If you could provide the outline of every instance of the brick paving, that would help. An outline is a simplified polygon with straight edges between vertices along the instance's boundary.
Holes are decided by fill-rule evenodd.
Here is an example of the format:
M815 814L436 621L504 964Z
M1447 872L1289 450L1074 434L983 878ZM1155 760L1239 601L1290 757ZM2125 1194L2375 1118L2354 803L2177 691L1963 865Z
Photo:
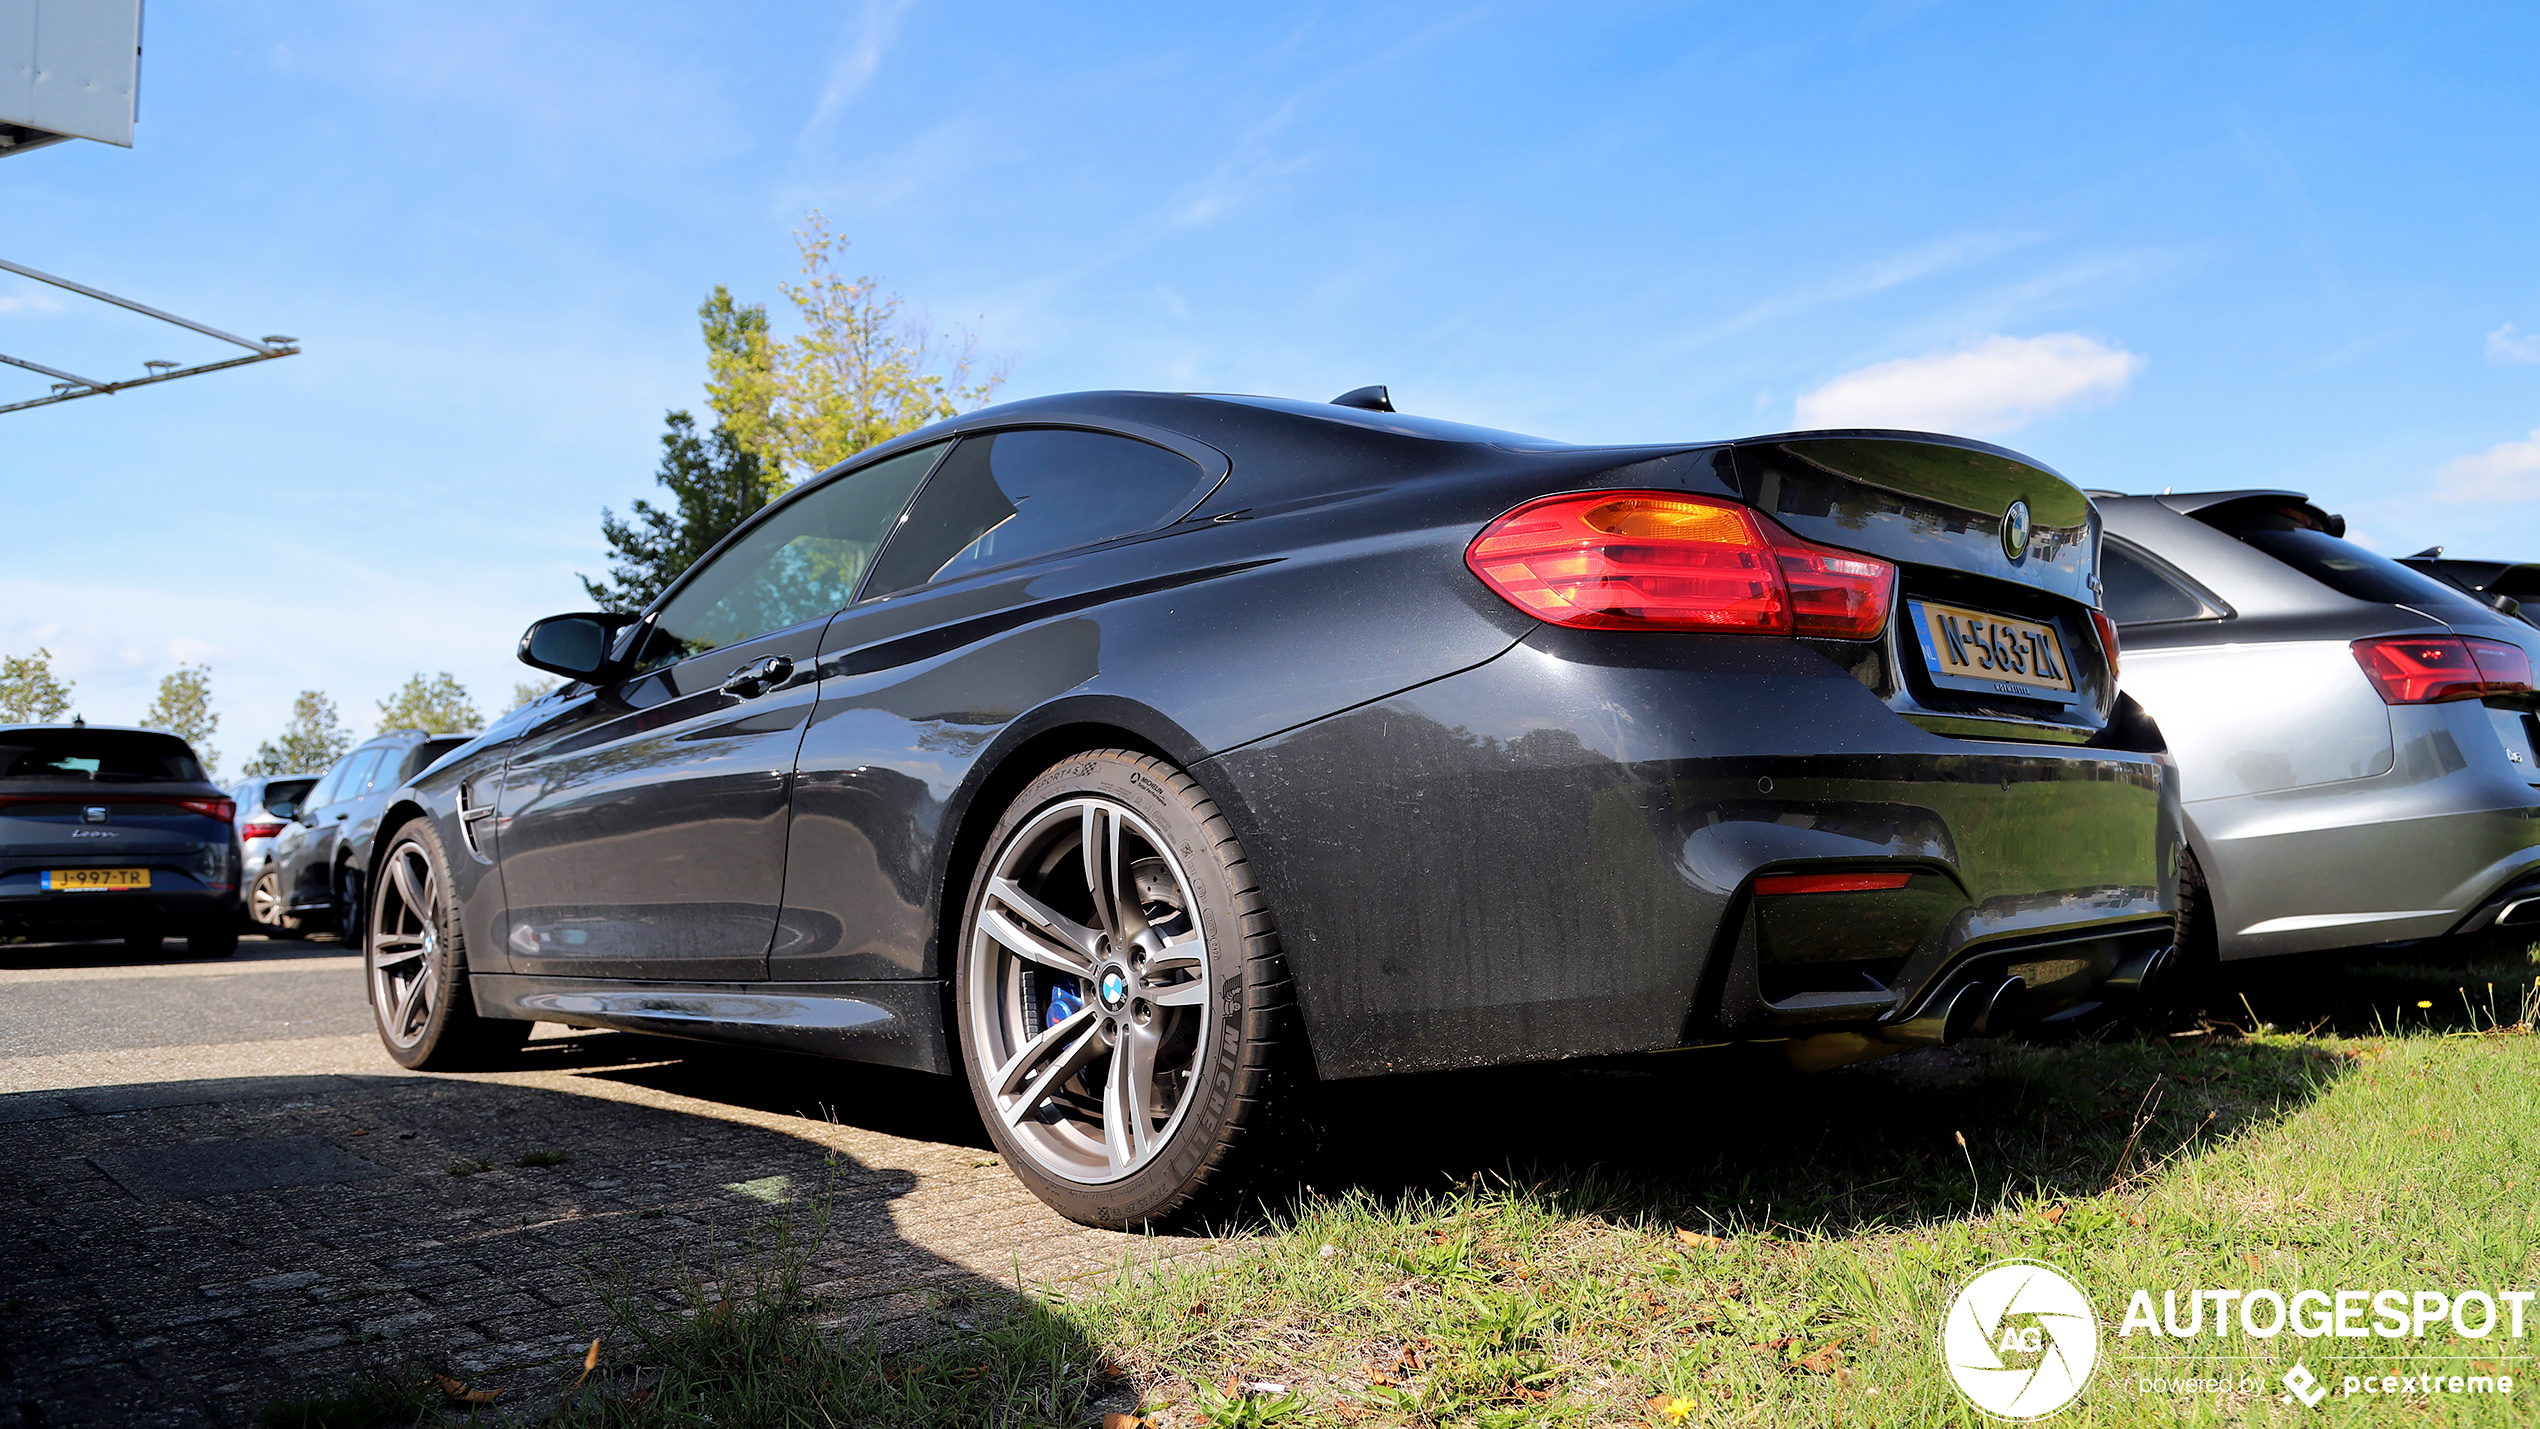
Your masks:
M69 982L107 998L183 996L193 973L58 969L0 964L0 1047L27 1054L0 1057L0 1201L11 1221L0 1265L0 1426L243 1424L286 1388L344 1382L368 1366L429 1360L526 1408L569 1380L603 1321L595 1281L615 1270L658 1290L751 1227L826 1199L834 1216L810 1283L829 1324L902 1342L1019 1309L1016 1280L1059 1285L1161 1257L1211 1253L1211 1242L1088 1231L1047 1212L995 1160L957 1082L899 1072L615 1034L541 1036L522 1071L462 1076L408 1075L331 1014L306 1020L304 1037L74 1051L62 1030L26 1027L22 991L39 984L57 1017ZM360 1003L352 961L314 947L303 966L269 971L312 981L309 996ZM545 1150L565 1153L560 1165L520 1164ZM200 977L239 977L235 965L207 966Z

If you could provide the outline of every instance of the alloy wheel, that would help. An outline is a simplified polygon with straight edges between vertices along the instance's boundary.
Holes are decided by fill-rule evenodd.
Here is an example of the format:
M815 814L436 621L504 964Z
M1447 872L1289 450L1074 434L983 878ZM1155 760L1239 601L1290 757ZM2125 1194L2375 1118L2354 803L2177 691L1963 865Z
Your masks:
M388 857L377 899L373 901L366 950L373 1003L384 1036L397 1048L411 1048L421 1041L431 1022L434 998L442 978L444 955L440 940L439 888L433 867L419 842L401 842Z
M251 921L260 927L273 928L280 926L282 911L277 874L267 872L259 877L251 888L248 909Z
M1129 807L1108 798L1079 795L1044 809L1009 836L971 902L967 1046L979 1067L993 1110L1024 1153L1050 1175L1088 1184L1119 1181L1148 1165L1170 1140L1200 1085L1214 1020L1211 960L1187 876L1164 837Z

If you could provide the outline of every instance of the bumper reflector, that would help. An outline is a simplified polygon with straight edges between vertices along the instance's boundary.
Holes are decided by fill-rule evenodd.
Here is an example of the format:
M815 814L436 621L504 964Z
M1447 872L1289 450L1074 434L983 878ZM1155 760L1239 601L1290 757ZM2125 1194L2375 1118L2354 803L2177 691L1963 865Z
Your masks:
M1754 890L1758 895L1773 895L1891 890L1904 887L1912 877L1909 871L1807 874L1766 874L1755 879Z

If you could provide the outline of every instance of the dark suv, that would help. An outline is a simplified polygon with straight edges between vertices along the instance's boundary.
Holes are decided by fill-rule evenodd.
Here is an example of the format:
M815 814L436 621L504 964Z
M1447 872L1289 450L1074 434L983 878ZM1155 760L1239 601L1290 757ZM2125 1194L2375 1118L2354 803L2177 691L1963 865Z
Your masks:
M123 938L136 954L153 953L169 934L184 936L193 954L213 957L233 952L237 938L239 856L232 797L213 784L185 740L166 733L122 727L0 725L0 932L47 938Z
M274 839L267 866L275 876L283 917L341 924L346 910L358 907L361 873L370 863L371 841L390 794L415 775L472 738L473 734L433 735L411 729L383 734L357 747L330 767L303 799L294 817Z

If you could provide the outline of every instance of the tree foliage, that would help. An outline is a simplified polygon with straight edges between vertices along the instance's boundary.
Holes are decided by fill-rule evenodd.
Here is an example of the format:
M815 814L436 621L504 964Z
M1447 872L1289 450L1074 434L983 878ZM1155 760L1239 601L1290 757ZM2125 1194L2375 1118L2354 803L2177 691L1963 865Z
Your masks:
M976 337L938 337L922 317L902 319L903 300L869 276L847 279L834 266L849 244L814 210L796 233L804 281L779 287L801 320L801 335L780 342L771 332L765 306L737 303L720 284L698 310L709 350L709 400L742 449L759 456L773 493L871 446L986 403L1006 379L1002 367L974 380Z
M342 723L334 703L318 690L303 690L296 698L292 716L278 741L264 741L241 773L246 777L318 773L344 755L352 745L351 733Z
M640 498L632 504L631 520L622 520L603 507L603 532L611 551L611 570L605 583L579 576L588 597L604 611L642 610L731 529L766 503L768 492L759 458L739 447L730 428L719 423L701 440L689 412L668 412L656 480L673 495L673 506L666 510Z
M477 730L485 722L464 688L446 670L428 680L419 672L392 697L379 703L379 729L382 733L406 728L437 734Z
M32 656L0 658L0 723L58 723L69 711L74 684L53 674L49 650L41 647Z
M514 686L512 703L505 713L515 712L543 698L558 688L559 681L551 680L519 682Z
M215 771L219 761L218 751L208 743L219 723L219 716L210 707L209 671L206 665L182 665L161 680L154 701L140 719L141 727L169 732L185 740L207 771Z

